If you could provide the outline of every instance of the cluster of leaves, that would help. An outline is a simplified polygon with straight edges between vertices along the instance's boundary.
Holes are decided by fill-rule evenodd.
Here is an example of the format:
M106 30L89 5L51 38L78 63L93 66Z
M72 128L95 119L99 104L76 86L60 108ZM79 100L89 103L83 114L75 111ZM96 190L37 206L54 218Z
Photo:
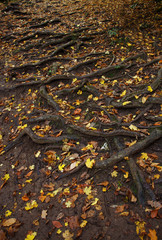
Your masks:
M93 6L95 11L99 8L101 11L106 10L108 16L112 15L111 16L114 22L121 26L126 26L131 28L132 24L137 27L138 26L140 26L140 28L145 28L149 27L153 20L155 22L154 23L158 25L159 21L160 3L160 1L150 0L118 0L114 1L106 0L107 1L100 0L98 1L94 0L90 0L90 2Z

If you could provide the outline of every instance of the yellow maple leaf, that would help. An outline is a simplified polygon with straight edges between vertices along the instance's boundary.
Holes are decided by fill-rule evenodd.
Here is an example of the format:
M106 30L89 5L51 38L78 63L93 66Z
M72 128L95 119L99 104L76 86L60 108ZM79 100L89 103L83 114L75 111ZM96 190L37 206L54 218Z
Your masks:
M38 207L38 205L36 201L37 200L33 200L31 203L27 203L25 207L25 211L26 209L27 211L32 209Z
M147 90L150 92L154 91L153 90L151 86L148 86Z
M107 190L106 186L105 188L104 186L102 189L103 192L106 192Z
M72 204L71 201L67 201L66 203L65 201L65 206L68 208L70 208Z
M131 101L127 101L122 103L123 105L124 106L130 103L131 103Z
M141 158L147 160L148 158L148 157L147 153L143 153L145 152L141 153Z
M37 233L38 232L33 232L29 234L28 234L25 239L26 240L32 240L36 237Z
M5 174L3 178L2 179L6 181L8 181L9 177L10 178L9 174Z
M88 96L87 100L91 100L93 97L92 93L91 95Z
M87 223L86 219L85 221L84 219L80 225L81 228L85 227Z
M5 217L7 217L11 215L13 213L9 210L8 209L5 213Z
M75 83L77 80L77 78L74 78L72 82L73 83Z
M57 232L57 234L61 234L62 230L61 232L61 229L58 229Z
M82 95L82 91L80 90L78 90L77 94L80 95Z
M88 195L91 193L91 186L90 187L86 187L84 188L84 192L87 196Z
M118 173L115 169L111 174L112 177L117 177Z
M89 158L88 158L85 163L86 167L88 168L92 168L95 163L95 160L93 158L92 160Z
M124 90L120 95L120 97L122 97L126 95L126 90Z
M59 164L58 169L62 172L65 166L65 164Z
M138 131L138 129L135 125L131 124L129 127L130 129L134 131Z
M94 97L93 100L96 101L98 100L98 97Z
M146 233L145 228L145 224L147 223L143 222L136 221L135 223L136 225L136 231L139 236L141 240L143 240L143 235Z

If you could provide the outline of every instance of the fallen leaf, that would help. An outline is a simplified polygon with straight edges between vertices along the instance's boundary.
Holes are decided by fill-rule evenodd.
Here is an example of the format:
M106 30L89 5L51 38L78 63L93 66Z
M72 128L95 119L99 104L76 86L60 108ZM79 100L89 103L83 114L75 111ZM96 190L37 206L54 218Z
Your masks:
M6 181L8 181L9 177L10 178L9 174L5 174L3 178L2 179Z
M81 224L80 225L81 228L84 228L86 226L87 222L86 220L83 220Z
M72 233L71 234L69 230L66 230L62 235L65 240L73 240L73 238L71 238L75 235Z
M95 160L93 158L92 160L89 158L88 158L85 163L86 167L88 168L92 168L95 163Z
M162 204L160 202L156 201L150 201L152 200L146 202L152 207L157 209L161 209L162 208Z
M111 174L112 177L117 177L118 173L115 169Z
M129 214L129 212L123 212L119 215L124 216L128 216Z
M70 208L72 204L71 201L67 201L66 203L65 201L65 206L68 208Z
M8 209L5 213L5 217L7 217L11 215L13 213L9 210Z
M156 218L158 214L158 210L157 209L153 209L155 210L152 210L150 215L152 219L153 218Z
M101 186L106 186L110 183L108 181L104 181L104 182L99 183L96 185Z
M150 92L154 91L153 90L151 86L148 86L147 90Z
M6 235L4 231L2 230L0 230L0 240L6 240Z
M81 113L82 109L80 108L76 108L78 109L74 109L76 110L72 113L75 115L77 115Z
M89 187L85 187L84 190L84 194L85 192L87 196L88 195L91 193L91 186Z
M42 210L41 218L44 219L46 219L47 215L47 210Z
M27 211L33 209L33 208L37 208L38 206L37 202L35 201L37 200L33 200L33 201L30 202L32 203L27 203L25 207L25 211L26 209Z
M27 235L25 239L26 240L32 240L36 237L37 233L38 232L32 232L28 234Z
M3 221L2 224L5 228L6 227L13 225L16 221L16 218L10 218L8 219Z
M117 207L115 211L116 213L120 213L124 211L125 205L126 204L118 206Z
M77 215L69 217L67 217L66 220L67 221L69 226L72 230L78 228L79 226L79 220Z
M99 199L98 198L94 198L96 199L90 204L93 205L97 204L97 203Z
M63 227L61 223L58 221L52 221L52 223L56 228L60 228Z
M151 230L153 229L149 229L149 231L148 236L149 236L151 240L158 240L155 229Z
M131 103L131 101L127 101L122 103L123 105L124 106L130 103Z
M136 232L138 236L139 234L140 239L143 240L143 237L145 233L146 235L145 224L147 223L143 222L137 221L135 222L136 226Z

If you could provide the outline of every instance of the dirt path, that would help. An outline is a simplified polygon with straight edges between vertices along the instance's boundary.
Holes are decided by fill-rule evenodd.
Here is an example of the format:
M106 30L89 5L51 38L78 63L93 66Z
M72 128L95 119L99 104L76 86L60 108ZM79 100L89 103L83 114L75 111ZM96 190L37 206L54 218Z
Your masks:
M162 190L160 186L162 133L161 121L162 117L162 100L161 89L162 77L160 47L160 34L158 30L134 31L119 28L108 19L104 11L93 11L92 5L83 1L52 1L39 0L13 2L7 6L1 4L1 45L0 74L1 78L0 95L1 122L0 137L0 221L0 240L11 239L35 239L42 240L49 239L112 240L159 239L162 234L160 227L161 209L160 201Z

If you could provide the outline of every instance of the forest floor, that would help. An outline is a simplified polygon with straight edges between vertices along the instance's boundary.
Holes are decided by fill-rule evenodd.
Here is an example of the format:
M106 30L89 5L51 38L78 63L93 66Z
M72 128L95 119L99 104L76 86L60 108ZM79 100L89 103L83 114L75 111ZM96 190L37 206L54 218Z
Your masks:
M83 240L111 240L160 239L162 232L160 225L160 220L162 216L160 200L162 195L160 161L162 157L162 129L161 125L162 115L162 72L160 65L162 60L160 54L160 32L157 26L142 27L137 30L122 28L114 24L101 9L94 10L88 1L66 0L55 1L41 0L23 0L6 5L0 4L1 15L0 64L0 117L1 121L0 140L0 240L12 239L17 240L45 239L66 240L78 239Z

